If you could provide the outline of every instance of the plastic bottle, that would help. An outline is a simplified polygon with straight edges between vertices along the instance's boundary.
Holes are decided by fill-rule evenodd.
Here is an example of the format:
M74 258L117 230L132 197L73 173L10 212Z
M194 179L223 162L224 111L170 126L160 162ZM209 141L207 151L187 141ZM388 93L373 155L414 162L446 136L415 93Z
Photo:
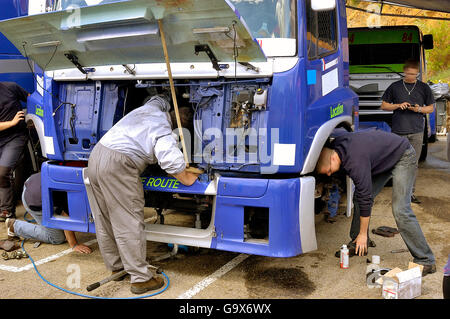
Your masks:
M372 257L372 263L367 266L366 271L366 276L371 273L380 269L380 256L374 255Z
M349 267L349 251L346 245L345 244L341 247L340 254L340 268L344 269L348 269Z

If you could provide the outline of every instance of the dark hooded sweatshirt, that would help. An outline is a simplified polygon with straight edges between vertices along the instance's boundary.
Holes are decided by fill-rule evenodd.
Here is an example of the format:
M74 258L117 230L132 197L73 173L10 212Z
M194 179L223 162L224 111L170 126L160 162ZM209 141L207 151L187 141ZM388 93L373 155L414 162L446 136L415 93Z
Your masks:
M331 148L335 150L341 160L341 169L353 180L355 187L355 197L360 209L360 217L367 217L371 215L371 209L373 204L372 189L372 176L387 172L393 169L402 156L405 151L410 145L409 141L404 137L378 130L371 130L369 131L345 133L337 137L331 144Z

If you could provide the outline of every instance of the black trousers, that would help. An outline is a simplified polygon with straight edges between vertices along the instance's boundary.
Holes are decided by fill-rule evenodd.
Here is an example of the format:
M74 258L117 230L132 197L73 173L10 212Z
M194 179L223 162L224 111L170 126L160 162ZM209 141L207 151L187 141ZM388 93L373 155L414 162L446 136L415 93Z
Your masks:
M446 299L450 299L450 276L444 276L443 279L443 298Z
M15 210L13 187L14 181L13 176L13 172L20 159L23 154L25 146L29 137L25 135L14 138L1 146L0 147L0 212L3 211L14 212Z

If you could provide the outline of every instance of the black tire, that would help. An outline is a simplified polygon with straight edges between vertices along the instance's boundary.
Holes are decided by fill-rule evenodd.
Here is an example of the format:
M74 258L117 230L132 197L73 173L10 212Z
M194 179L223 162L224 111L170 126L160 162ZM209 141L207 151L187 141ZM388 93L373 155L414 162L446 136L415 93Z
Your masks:
M428 148L428 139L425 139L423 144L422 147L421 155L420 156L419 161L422 162L426 160Z
M433 143L437 141L437 139L436 134L431 135L428 139L428 143Z
M422 162L426 160L428 148L428 122L426 116L425 118L425 125L423 137L423 141L421 154L419 160L419 162Z
M450 133L447 133L447 159L450 163Z

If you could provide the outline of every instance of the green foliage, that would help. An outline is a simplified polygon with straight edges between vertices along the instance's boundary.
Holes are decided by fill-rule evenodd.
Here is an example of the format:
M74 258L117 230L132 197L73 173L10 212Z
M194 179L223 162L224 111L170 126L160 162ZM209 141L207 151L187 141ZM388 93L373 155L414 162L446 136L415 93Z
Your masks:
M427 74L430 79L439 80L435 78L438 75L448 77L439 79L446 82L450 81L449 73L450 57L450 39L449 32L450 22L446 21L433 21L421 20L415 23L422 30L423 34L433 34L434 48L426 51L427 65Z

